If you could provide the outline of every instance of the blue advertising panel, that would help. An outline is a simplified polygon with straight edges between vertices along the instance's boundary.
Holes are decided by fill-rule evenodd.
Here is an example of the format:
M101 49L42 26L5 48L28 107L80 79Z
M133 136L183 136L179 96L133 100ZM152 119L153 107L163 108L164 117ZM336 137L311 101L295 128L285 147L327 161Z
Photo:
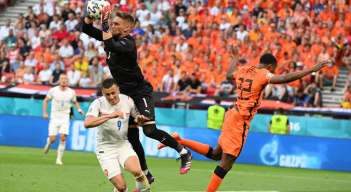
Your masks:
M248 137L247 142L241 155L237 162L275 166L300 168L321 169L344 171L351 171L351 156L349 155L351 140L347 139L332 139L300 136L296 136L274 135L262 133L250 133Z
M250 132L246 144L241 155L237 161L239 163L246 163L262 165L303 168L316 169L322 169L342 171L351 171L351 155L350 153L351 139L338 139L296 136L273 135L265 133ZM48 120L37 117L13 116L9 115L0 115L0 145L43 147L47 137L47 132ZM71 121L70 130L70 134L67 140L67 150L95 151L95 143L96 129L85 129L81 120ZM172 126L160 126L158 127L170 133L177 132L184 138L191 139L206 143L214 147L216 146L218 137L220 132L215 130L199 128L184 128ZM173 158L178 157L178 153L174 150L169 148L165 148L161 150L157 150L158 142L146 137L142 134L140 134L141 141L145 149L146 155L151 156ZM206 160L201 155L194 153L194 159Z
M35 147L44 147L45 143L48 133L48 121L42 118L36 117L20 116L4 115L0 115L0 145L22 146Z
M291 129L291 135L297 135L340 138L351 138L351 120L344 120L321 117L299 116L289 116L289 120ZM156 122L160 125L195 128L203 128L207 129L207 111L205 110L182 109L166 108L155 108ZM33 116L42 117L42 100L17 98L0 97L0 114L13 115ZM250 125L251 126L250 131L255 132L268 132L268 125L272 115L256 114ZM83 110L87 111L90 102L81 102L80 104ZM74 111L74 120L85 118L74 110Z

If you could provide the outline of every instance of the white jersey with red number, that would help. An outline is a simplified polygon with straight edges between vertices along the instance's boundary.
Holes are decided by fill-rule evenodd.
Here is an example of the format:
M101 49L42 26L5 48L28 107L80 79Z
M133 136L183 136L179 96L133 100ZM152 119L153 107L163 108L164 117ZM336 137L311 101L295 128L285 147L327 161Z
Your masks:
M52 99L51 110L51 114L50 118L53 119L59 119L63 118L64 119L69 118L70 112L71 104L77 100L75 91L73 89L69 88L68 87L63 90L59 87L61 86L57 86L52 88L48 91L47 98Z

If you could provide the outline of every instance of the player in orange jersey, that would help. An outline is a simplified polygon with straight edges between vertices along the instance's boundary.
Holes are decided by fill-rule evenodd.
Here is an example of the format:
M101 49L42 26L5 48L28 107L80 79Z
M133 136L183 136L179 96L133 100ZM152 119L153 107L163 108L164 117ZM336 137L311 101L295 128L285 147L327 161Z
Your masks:
M282 75L274 75L271 73L275 70L277 63L276 59L272 54L268 53L261 56L259 65L253 66L242 66L234 75L237 86L236 92L237 94L237 100L233 108L226 112L221 134L218 140L218 146L214 149L210 146L199 142L182 138L176 133L173 135L179 143L211 159L216 160L221 160L219 165L215 168L214 173L207 188L207 192L213 192L217 190L223 179L232 166L235 161L239 156L247 137L250 123L258 109L262 96L263 90L268 83L275 84L287 83L301 78L311 73L319 70L330 61L323 61L308 69L303 70ZM159 145L159 149L164 146Z

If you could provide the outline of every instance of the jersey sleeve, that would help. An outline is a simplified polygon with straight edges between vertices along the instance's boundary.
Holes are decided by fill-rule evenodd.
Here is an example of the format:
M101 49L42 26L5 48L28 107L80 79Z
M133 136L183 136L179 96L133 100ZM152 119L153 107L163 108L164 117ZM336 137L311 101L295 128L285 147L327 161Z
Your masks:
M49 90L46 96L48 99L52 99L53 97L54 92L54 88L53 88L49 89Z
M139 111L138 111L132 98L128 97L128 104L130 109L130 113L133 118L135 118L139 115L140 115Z
M81 24L81 30L82 32L87 34L89 36L94 38L99 41L102 41L103 40L102 35L102 31L96 28L91 24L88 24L84 22L84 19L81 20L83 20Z
M89 106L88 113L87 111L86 116L92 116L97 117L99 116L100 108L100 102L97 100L96 100Z
M76 102L77 100L76 92L73 90L72 93L72 102Z

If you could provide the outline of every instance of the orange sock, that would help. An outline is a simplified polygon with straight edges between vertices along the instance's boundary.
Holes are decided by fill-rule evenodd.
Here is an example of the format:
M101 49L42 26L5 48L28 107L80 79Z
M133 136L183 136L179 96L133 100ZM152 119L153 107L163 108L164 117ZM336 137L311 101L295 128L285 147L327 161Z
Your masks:
M182 139L178 140L179 143L193 150L194 151L203 155L205 155L209 152L210 148L210 146L206 144L201 143L196 141L185 139Z
M212 176L211 180L207 187L207 192L213 192L217 191L217 190L220 185L222 181L222 177L221 179L218 175L217 176L215 172Z
M215 169L210 182L207 188L207 192L213 192L217 191L217 190L219 187L221 183L228 171L224 169L220 166L217 166L216 169Z

